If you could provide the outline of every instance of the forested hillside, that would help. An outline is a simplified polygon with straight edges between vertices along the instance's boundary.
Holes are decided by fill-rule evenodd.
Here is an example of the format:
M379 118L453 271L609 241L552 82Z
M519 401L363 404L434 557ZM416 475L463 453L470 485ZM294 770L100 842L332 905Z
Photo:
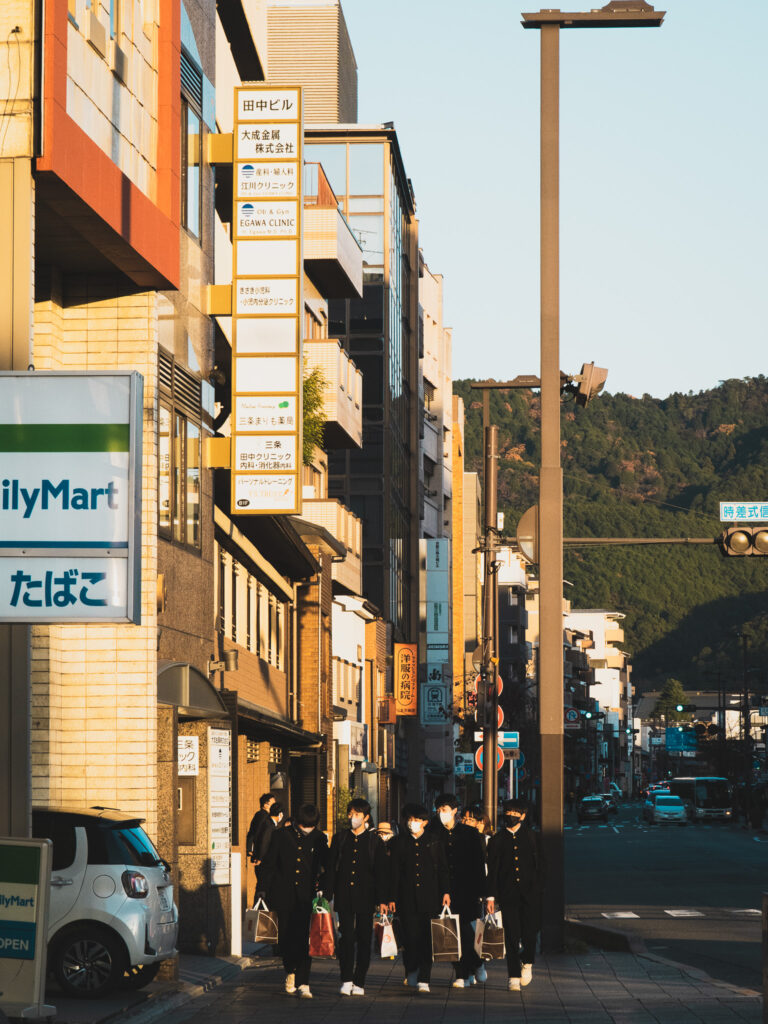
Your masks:
M715 389L695 394L674 394L662 400L649 396L601 395L585 410L564 399L562 410L565 536L715 537L720 533L719 504L720 500L768 501L768 378L725 381ZM749 677L754 688L768 694L768 557L723 558L715 546L591 547L565 548L564 575L574 586L566 589L575 606L605 608L625 612L626 648L633 656L635 684L640 692L672 675L688 687L713 688L718 671L735 685L740 684L743 668L737 632L749 635L749 665L759 670ZM537 500L540 408L538 392L491 392L491 421L500 426L499 506L506 514L506 533L512 536L520 514ZM482 414L480 393L470 391L470 381L457 381L453 389L465 400L467 468L481 471Z

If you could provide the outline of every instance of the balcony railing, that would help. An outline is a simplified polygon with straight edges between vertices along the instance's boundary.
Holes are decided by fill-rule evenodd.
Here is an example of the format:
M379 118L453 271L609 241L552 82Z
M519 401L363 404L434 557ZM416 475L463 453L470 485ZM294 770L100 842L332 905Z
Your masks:
M323 407L326 418L325 431L325 443L328 448L362 447L362 375L337 339L309 339L304 341L304 350L309 369L320 368L327 383Z

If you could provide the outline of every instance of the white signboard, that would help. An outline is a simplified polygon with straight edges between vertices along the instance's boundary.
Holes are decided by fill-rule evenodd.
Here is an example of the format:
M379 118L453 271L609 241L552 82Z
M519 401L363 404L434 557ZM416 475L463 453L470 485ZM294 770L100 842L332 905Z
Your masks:
M301 513L300 469L302 428L301 399L303 367L302 350L302 88L252 83L235 88L233 232L233 396L231 502L233 510L245 514ZM247 412L245 402L290 408L290 415L281 416L253 404Z
M179 736L177 745L178 753L177 757L178 761L178 776L197 776L199 773L199 738L196 736Z
M232 759L232 736L229 730L209 728L208 734L209 834L210 885L230 885L231 822L231 781Z
M421 725L444 725L451 718L451 709L448 686L441 683L432 683L428 682L420 685L419 690L419 710Z
M44 1003L46 972L48 910L50 885L52 846L49 839L28 839L0 838L0 1006L1 1016L32 1018L53 1016L57 1009Z
M45 622L140 621L141 483L143 380L138 373L0 373L0 451L3 457L0 484L0 621Z
M768 522L768 501L756 502L745 502L720 502L720 522Z
M455 753L454 771L456 775L474 775L474 755L471 753Z

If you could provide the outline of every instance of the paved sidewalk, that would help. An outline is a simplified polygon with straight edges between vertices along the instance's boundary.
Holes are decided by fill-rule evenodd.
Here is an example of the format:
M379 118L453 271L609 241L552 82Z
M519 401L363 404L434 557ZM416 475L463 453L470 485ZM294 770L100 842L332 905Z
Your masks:
M315 998L308 1002L284 995L282 971L274 960L253 961L229 979L179 1005L185 994L177 991L169 1000L158 998L111 1020L136 1024L212 1024L275 1024L294 1024L298 1021L361 1024L400 1022L404 1024L499 1024L513 1020L550 1024L717 1024L746 1021L758 1024L763 1020L760 993L713 981L701 972L645 954L597 951L541 957L536 965L533 984L518 994L507 992L504 964L490 963L488 983L468 990L451 989L452 971L447 965L435 965L430 995L420 995L402 985L402 967L399 961L373 961L364 997L340 997L337 962L315 960L310 984Z

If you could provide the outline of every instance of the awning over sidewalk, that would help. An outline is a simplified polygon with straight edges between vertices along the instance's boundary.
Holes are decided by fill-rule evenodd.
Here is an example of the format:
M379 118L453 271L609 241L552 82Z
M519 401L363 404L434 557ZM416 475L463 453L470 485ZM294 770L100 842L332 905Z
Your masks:
M216 718L229 717L229 712L215 688L198 669L186 663L159 660L157 674L157 702L178 707L179 714L191 718Z
M324 740L322 736L305 730L270 711L242 699L238 698L237 708L239 717L263 729L267 733L278 738L291 748L307 750L311 748L320 749Z

